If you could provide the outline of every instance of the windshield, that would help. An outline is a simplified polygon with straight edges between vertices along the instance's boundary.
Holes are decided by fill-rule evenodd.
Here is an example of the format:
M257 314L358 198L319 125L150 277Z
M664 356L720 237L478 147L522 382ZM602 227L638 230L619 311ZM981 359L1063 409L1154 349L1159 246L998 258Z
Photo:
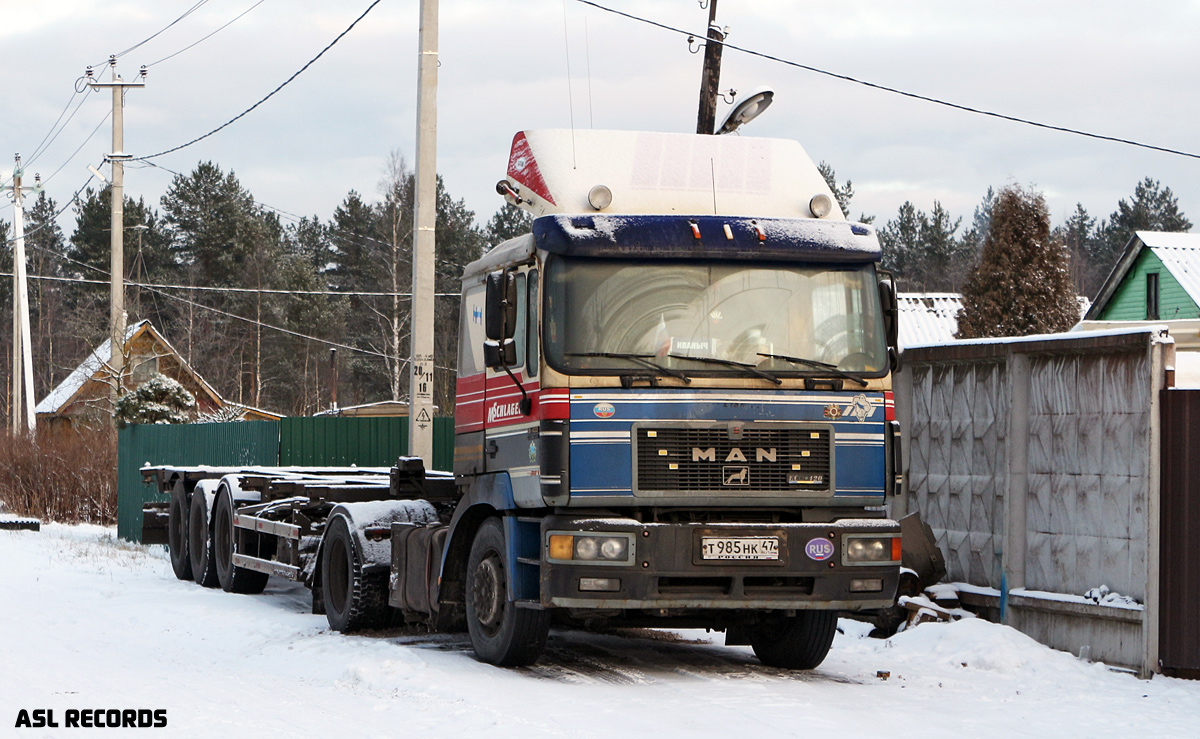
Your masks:
M548 362L563 371L606 372L617 374L644 374L652 370L630 357L642 358L693 375L747 375L744 364L779 375L828 375L816 362L867 375L885 373L888 365L874 271L871 265L850 266L726 263L683 261L623 262L558 256L548 261L544 326Z

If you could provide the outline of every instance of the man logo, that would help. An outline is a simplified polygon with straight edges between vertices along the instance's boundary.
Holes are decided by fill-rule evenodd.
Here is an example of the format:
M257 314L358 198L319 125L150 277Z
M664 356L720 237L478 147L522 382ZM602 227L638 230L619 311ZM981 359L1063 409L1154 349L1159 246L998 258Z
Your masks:
M716 462L716 449L711 447L703 449L698 447L692 447L692 462L708 461ZM755 448L755 462L777 462L777 448ZM723 462L748 462L747 458L740 448L734 447L729 452Z
M728 486L749 486L749 466L723 466L723 485Z

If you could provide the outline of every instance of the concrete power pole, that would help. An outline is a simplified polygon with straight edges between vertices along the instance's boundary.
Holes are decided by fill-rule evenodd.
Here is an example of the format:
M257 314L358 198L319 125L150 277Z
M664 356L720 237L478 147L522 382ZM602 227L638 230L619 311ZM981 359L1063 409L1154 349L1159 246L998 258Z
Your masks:
M124 361L123 350L125 338L123 219L123 176L124 162L132 157L123 151L123 109L125 89L131 87L144 87L146 70L143 66L137 80L125 83L116 71L116 56L109 59L112 79L109 83L93 81L91 67L86 72L88 83L93 89L110 88L112 92L112 153L106 157L112 165L111 206L111 278L110 319L111 371L114 379L111 397L114 414L124 371Z
M438 0L421 0L420 11L417 128L416 184L413 244L411 342L409 424L410 454L422 458L427 468L432 468L433 451L434 327L435 237L436 211L436 145L437 123L436 105L438 48Z
M14 436L31 436L36 428L36 420L33 378L30 319L28 299L27 268L24 241L24 229L23 198L25 189L36 192L41 190L40 177L35 178L36 184L34 188L23 188L22 181L23 173L19 154L16 159L11 188L14 202L13 237L14 278L13 295L13 339L11 428Z
M720 81L720 68L725 34L716 23L717 0L709 0L709 19L700 92L697 130L697 134L714 134L717 98Z

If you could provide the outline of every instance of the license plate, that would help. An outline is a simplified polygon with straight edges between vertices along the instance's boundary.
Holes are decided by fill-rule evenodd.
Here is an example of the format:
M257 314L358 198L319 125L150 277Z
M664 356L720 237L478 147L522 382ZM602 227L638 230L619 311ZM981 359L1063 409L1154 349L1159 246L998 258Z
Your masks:
M701 537L701 558L705 560L779 560L779 537Z

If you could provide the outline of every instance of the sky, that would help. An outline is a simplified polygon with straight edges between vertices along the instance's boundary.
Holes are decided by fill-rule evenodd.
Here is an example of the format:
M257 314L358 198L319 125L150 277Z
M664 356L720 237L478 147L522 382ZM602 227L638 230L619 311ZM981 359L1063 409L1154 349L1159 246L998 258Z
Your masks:
M809 66L969 107L1199 154L1200 100L1193 82L1199 66L1200 0L1143 2L998 0L990 3L865 0L720 0L717 22L730 30L727 42ZM152 3L0 0L0 46L11 61L0 105L0 181L6 181L14 151L24 155L28 173L41 172L49 196L65 206L110 149L110 94L74 91L88 64L104 70L108 56L145 42L118 59L117 70L128 81L148 64L146 87L126 92L125 151L135 156L155 154L195 139L237 116L289 78L365 11L373 0L158 0ZM966 223L987 189L1017 183L1044 193L1056 224L1081 204L1094 216L1106 218L1146 175L1172 188L1184 212L1200 223L1200 160L998 120L888 93L726 49L720 89L773 88L774 105L743 129L743 135L794 139L855 186L851 216L866 213L885 223L906 199L927 212L936 200ZM485 222L503 203L493 187L504 175L512 136L521 129L569 127L694 132L703 54L690 52L686 37L570 0L441 0L437 165L449 191ZM260 203L290 214L329 218L351 189L375 201L390 151L414 161L419 9L417 0L382 0L348 35L284 89L243 118L203 141L151 160L165 170L131 164L126 171L126 194L157 206L173 176L209 159L234 173ZM696 0L597 0L603 5L687 30L703 33L709 12ZM181 51L253 7L240 19L192 48ZM75 221L69 209L59 221L69 234ZM11 222L11 205L5 201L0 217ZM720 103L718 121L731 106Z

